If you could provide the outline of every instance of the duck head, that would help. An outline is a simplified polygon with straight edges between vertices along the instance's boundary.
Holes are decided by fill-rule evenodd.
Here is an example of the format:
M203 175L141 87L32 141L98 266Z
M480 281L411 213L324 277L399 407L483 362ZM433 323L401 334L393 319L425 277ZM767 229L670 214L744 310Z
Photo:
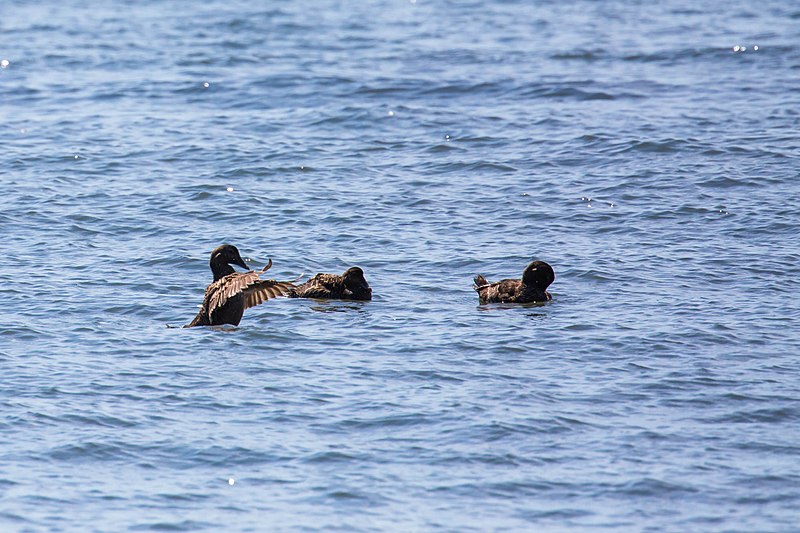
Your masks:
M551 266L547 263L543 261L532 261L525 269L522 276L522 280L525 285L535 286L544 291L555 279L555 274Z
M356 295L363 294L371 295L371 289L366 279L365 279L363 270L358 267L350 267L342 275L345 287Z
M210 266L216 280L235 271L228 265L234 264L249 270L249 268L242 258L238 250L234 245L224 244L212 250L210 260Z

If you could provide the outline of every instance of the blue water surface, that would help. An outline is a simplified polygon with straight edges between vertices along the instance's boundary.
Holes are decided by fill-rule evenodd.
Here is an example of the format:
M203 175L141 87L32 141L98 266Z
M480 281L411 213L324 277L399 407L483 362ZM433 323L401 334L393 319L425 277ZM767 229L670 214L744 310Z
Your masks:
M240 1L6 0L0 8L0 235L0 531L797 531L800 520L800 203L800 7L786 1L706 2L376 0L273 2ZM375 296L369 303L275 299L248 311L239 327L178 329L194 316L209 280L208 252L223 241L237 245L255 268L272 258L278 280L362 266ZM535 306L478 305L471 277L516 278L531 259L547 260L556 271L552 302Z

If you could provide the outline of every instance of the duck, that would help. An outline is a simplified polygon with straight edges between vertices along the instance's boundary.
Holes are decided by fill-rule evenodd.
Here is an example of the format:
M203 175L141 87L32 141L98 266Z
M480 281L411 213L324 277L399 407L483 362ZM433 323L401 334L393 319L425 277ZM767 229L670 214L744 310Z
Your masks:
M209 264L215 280L206 288L202 306L196 317L184 327L228 325L238 326L246 309L258 305L274 297L284 296L294 288L294 283L260 278L272 265L272 259L261 271L254 271L249 269L235 246L228 244L224 244L214 249L211 253ZM246 272L238 272L230 265L236 265L249 270Z
M369 301L372 297L372 290L365 278L363 270L359 267L350 267L341 275L322 273L318 273L307 281L291 289L286 296L290 298L337 299Z
M474 278L474 289L478 292L480 304L493 303L521 303L544 302L552 299L551 295L546 290L555 279L554 269L547 263L543 261L531 261L523 271L522 279L505 279L492 283L488 282L484 276L479 275Z

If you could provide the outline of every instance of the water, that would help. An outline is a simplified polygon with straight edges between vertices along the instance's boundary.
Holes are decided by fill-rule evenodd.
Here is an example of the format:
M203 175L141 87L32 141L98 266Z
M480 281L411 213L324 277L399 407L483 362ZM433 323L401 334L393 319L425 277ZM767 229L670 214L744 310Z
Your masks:
M272 4L239 1L39 2L4 1L0 23L0 164L1 171L0 350L0 528L4 531L580 531L796 531L800 520L800 337L798 205L800 10L790 2L560 2L315 1ZM376 298L369 303L274 300L248 311L237 329L167 329L192 320L209 279L208 252L223 241L235 244L258 267L272 257L278 279L363 266ZM492 280L518 276L531 258L546 260L557 270L552 302L543 306L479 306L470 285L477 272Z

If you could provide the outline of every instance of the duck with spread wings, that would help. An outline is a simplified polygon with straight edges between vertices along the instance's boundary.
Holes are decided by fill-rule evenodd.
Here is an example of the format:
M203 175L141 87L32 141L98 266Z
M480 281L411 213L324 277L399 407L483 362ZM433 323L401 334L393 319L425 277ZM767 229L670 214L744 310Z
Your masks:
M245 309L256 306L272 298L286 295L294 286L291 282L260 278L272 265L271 258L265 267L259 271L236 272L230 264L234 264L249 269L235 246L223 244L212 251L209 264L215 279L206 289L202 305L196 317L186 327L230 324L239 325Z

